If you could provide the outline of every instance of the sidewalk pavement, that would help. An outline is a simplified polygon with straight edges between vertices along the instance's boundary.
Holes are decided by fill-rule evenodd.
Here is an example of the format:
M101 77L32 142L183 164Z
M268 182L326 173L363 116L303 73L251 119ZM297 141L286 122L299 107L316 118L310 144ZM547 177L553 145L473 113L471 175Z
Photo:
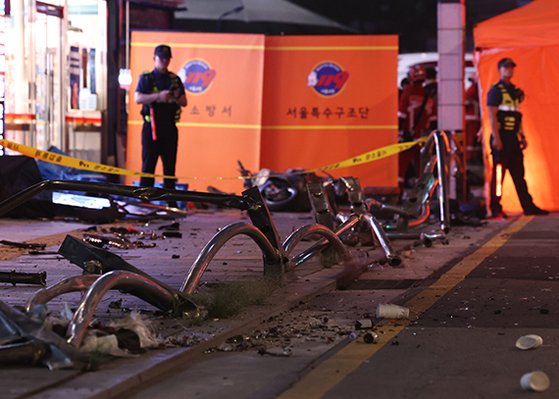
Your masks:
M88 397L103 398L114 397L149 379L155 378L186 363L192 363L208 349L217 346L227 338L257 326L262 320L286 310L321 293L334 290L344 268L341 264L327 269L321 267L317 259L312 259L288 276L288 283L275 291L262 305L250 307L233 318L207 321L199 325L190 325L183 320L165 318L154 313L154 308L135 297L112 291L106 295L96 312L96 317L103 322L127 316L129 309L144 310L162 338L179 337L189 346L160 350L152 350L138 357L118 359L102 365L98 371L63 370L51 372L45 369L24 367L5 369L0 378L0 387L5 398L34 397L49 398L64 395L74 398ZM411 247L409 241L396 241L392 243L403 255L403 266L394 268L373 261L382 257L381 249L353 248L352 253L362 260L369 260L369 270L359 277L357 284L373 289L376 284L407 281L412 283L423 280L450 266L508 225L510 220L492 221L483 228L462 227L453 229L449 235L449 245L435 244L433 248ZM220 211L193 214L179 221L182 238L155 239L156 247L121 250L110 249L130 263L173 287L180 287L188 269L202 248L219 228L233 222L248 221L245 214L235 211ZM243 236L238 236L221 249L202 278L205 284L220 282L257 281L263 279L262 253L253 241ZM67 232L79 238L88 225L47 221L18 221L2 219L0 223L0 239L14 241L29 241L47 243L47 252L56 251ZM51 285L68 276L81 274L81 270L58 255L29 255L23 250L2 247L0 269L27 272L48 271L47 285ZM294 229L314 222L310 214L274 213L273 220L283 241ZM23 305L38 287L2 285L0 289L0 299L11 305ZM73 309L79 301L80 294L68 294L49 302L49 312L60 312L66 303ZM170 221L155 221L148 224L126 223L140 230L160 235L160 226L169 225ZM120 309L112 309L109 305L118 300ZM301 248L311 243L303 241Z

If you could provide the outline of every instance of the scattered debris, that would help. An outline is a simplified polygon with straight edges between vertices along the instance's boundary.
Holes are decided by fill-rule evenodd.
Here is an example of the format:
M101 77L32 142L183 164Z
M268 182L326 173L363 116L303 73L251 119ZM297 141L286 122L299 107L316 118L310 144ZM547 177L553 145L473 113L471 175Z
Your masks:
M117 300L115 300L110 302L108 306L109 309L122 309L122 307L123 299L121 298Z
M373 323L371 319L360 319L362 320L357 320L355 323L355 329L359 330L362 329L369 329L373 327Z
M0 240L0 244L17 248L26 249L39 250L43 250L46 248L46 244L38 243L34 243L16 242L5 240Z
M86 352L96 352L106 354L117 357L126 357L131 356L128 352L120 348L119 348L117 336L113 334L98 336L95 331L90 331L84 339L79 351Z
M378 338L378 334L374 332L368 332L370 333L366 333L363 337L363 341L368 344L372 344L377 342Z
M543 339L541 336L534 334L527 334L529 335L525 335L518 338L515 345L518 349L522 350L526 350L535 349L539 347L543 344Z
M46 286L46 281L47 273L44 271L37 273L29 273L17 272L13 270L9 272L0 272L0 282L5 283L10 283L14 286L17 284L28 284L35 285Z
M70 308L70 307L67 302L64 302L63 307L63 308L60 313L61 318L67 322L69 322L73 319L74 313Z
M143 349L160 347L160 339L155 336L150 322L139 313L133 310L128 316L120 320L114 321L108 324L108 326L118 330L119 329L125 329L133 332L139 337L139 346Z
M137 240L133 242L133 243L136 248L153 248L157 246L157 244L155 243L151 243L147 244L143 241L141 240Z
M271 347L273 348L263 348L259 350L258 349L258 354L263 355L268 355L280 357L287 357L291 356L292 352L291 349L287 348L275 347Z
M161 235L165 238L182 238L182 233L178 231L163 231Z
M186 333L182 334L177 334L168 337L162 342L162 346L166 348L181 347L190 347L199 344L202 340L201 338L191 333Z
M178 231L180 228L180 224L177 222L173 222L173 223L166 225L161 226L160 225L159 230L173 230Z
M539 370L524 374L520 380L520 385L524 390L538 392L542 392L548 389L550 385L550 380L548 376L545 372Z
M58 252L54 251L49 251L35 250L31 250L26 254L34 256L43 255L58 255Z
M376 315L378 318L399 319L409 319L409 308L393 304L378 304L376 311Z
M78 358L77 353L64 339L45 327L45 322L37 320L0 301L0 342L0 364L6 365L11 364L22 364L34 366L39 364L43 364L52 370L71 367Z
M95 234L86 233L82 236L84 241L93 245L99 248L110 247L114 247L120 249L128 249L133 245L128 239L124 238L115 237L111 237Z

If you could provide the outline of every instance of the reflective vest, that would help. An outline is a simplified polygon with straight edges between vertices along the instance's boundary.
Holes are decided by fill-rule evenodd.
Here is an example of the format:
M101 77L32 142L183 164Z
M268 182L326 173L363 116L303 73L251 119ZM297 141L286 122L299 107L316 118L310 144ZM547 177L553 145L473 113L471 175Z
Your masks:
M522 91L513 87L515 91L512 96L504 85L500 82L495 85L501 92L501 102L498 107L497 118L500 124L500 130L506 132L513 132L515 133L519 130L522 117L520 110L520 104L523 100L523 95Z
M170 107L175 107L174 114L174 121L179 122L182 109L179 104L173 103L155 103L151 105L157 110L159 106ZM143 75L147 78L152 91L150 92L155 93L160 92L159 88L155 85L155 78L152 72L144 72ZM177 89L182 83L179 77L175 73L167 72L170 76L172 83L169 89L172 91ZM142 107L141 114L143 117L145 122L151 122L151 118L150 105L144 104Z

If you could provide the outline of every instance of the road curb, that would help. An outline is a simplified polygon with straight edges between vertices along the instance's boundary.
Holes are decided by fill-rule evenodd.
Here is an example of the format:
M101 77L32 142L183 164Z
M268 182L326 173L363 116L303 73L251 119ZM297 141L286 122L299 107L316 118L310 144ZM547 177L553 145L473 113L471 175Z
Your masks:
M218 346L231 336L238 335L254 328L267 319L282 313L321 294L335 290L339 278L348 276L343 266L337 265L331 268L324 269L286 285L275 292L270 298L273 304L268 304L254 308L248 308L234 319L223 321L231 326L208 340L198 344L193 347L151 351L137 359L118 359L108 364L101 370L93 372L84 372L69 380L54 385L50 387L43 387L39 392L26 396L26 398L51 398L70 397L74 399L107 399L121 397L126 393L170 372L177 371L178 367L193 363L209 349Z

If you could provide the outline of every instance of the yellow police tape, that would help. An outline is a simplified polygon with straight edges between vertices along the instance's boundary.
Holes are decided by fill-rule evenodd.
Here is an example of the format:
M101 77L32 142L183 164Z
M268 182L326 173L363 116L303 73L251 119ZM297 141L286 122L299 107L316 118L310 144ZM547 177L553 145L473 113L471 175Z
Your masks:
M398 143L382 147L342 161L327 166L313 169L306 172L326 171L358 165L371 162L397 154L425 141L426 139L422 138L417 141L410 142Z
M56 153L38 149L4 139L0 139L0 145L8 149L35 159L68 167L102 173L130 176L143 177L175 178L186 180L192 180L199 179L199 177L180 177L146 173L139 172L84 160ZM342 161L322 167L298 172L301 173L307 173L325 171L354 166L371 162L397 154L410 148L424 141L424 139L412 142L398 143L382 147ZM236 176L238 177L223 177L215 178L220 180L231 179L246 179L251 177Z

